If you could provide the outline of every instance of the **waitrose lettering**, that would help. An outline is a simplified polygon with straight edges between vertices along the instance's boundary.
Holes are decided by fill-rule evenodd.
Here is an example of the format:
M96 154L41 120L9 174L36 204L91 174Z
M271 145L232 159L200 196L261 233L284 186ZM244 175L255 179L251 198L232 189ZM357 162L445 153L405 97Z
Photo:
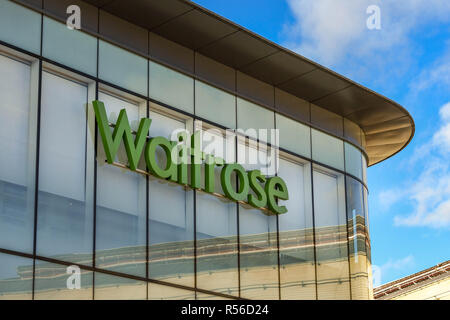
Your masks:
M128 159L128 165L130 169L135 171L143 152L148 172L154 176L196 189L201 189L209 193L215 193L215 167L221 167L220 182L226 197L231 200L245 202L256 208L267 208L271 214L282 214L288 211L286 206L279 205L278 200L289 200L287 187L283 179L277 176L269 178L261 174L260 170L246 171L239 163L226 163L222 158L207 154L201 151L200 130L189 136L185 134L178 134L178 141L172 141L160 136L147 139L152 120L147 118L141 119L134 139L125 108L121 110L116 123L112 132L106 113L105 107L103 102L96 100L92 102L100 134L108 163L113 163L122 141L124 145ZM164 167L157 163L156 150L160 147L166 155L166 163ZM201 179L202 165L204 165L204 188L201 187ZM235 173L239 183L237 189L232 177ZM188 170L190 170L190 183L188 177Z

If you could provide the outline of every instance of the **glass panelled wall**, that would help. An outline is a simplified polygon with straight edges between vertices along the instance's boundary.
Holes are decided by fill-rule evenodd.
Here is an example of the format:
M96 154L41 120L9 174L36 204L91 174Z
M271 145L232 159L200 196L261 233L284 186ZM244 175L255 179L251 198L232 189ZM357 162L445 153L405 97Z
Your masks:
M301 299L316 299L316 277L312 204L311 181L311 165L308 161L301 160L291 156L286 155L280 157L278 175L284 177L290 194L290 199L284 203L289 209L290 214L286 214L279 216L279 245L280 267L280 287L281 299L285 300L290 299L294 300Z
M0 78L0 142L3 151L0 155L0 299L176 299L180 300L230 298L271 299L370 299L370 247L366 179L366 156L353 140L345 141L237 96L79 31L72 33L57 21L6 0L0 0L1 29L0 74L8 76ZM152 119L147 139L160 136L178 142L178 133L201 131L201 150L228 163L240 163L245 171L258 170L268 178L276 176L283 178L289 191L289 199L278 203L288 208L288 212L277 216L269 213L267 205L258 210L243 201L235 202L228 200L220 182L221 166L217 164L212 171L201 165L199 188L191 188L191 165L187 166L189 183L182 185L147 174L147 164L142 156L135 172L130 170L126 151L122 142L112 165L108 164L91 103L96 98L104 102L112 133L121 110L126 110L134 138L141 118ZM14 40L6 30L14 30L17 18L26 17L27 24L21 25ZM163 168L167 162L167 155L160 147L156 152L156 162ZM243 182L233 171L231 180L237 191ZM67 41L66 49L54 46L54 41ZM40 54L47 59L43 64L37 56L27 54ZM210 189L206 190L205 180L210 180ZM77 55L70 49L71 44L77 48Z
M316 265L317 287L318 299L350 299L350 286L348 256L347 235L347 224L345 210L345 178L343 174L317 165L313 165L313 186L315 230Z
M237 204L227 199L221 185L220 180L221 167L216 166L212 174L214 190L207 191L196 190L196 245L197 287L203 289L235 296L239 295L238 243L238 226ZM235 141L234 135L227 139L225 131L215 127L196 121L196 127L202 126L202 151L213 156L222 158L228 163L236 162ZM201 187L205 188L205 179L208 172L203 166L201 174ZM236 184L236 177L234 173L231 180Z
M174 183L148 176L148 214L149 250L148 273L150 278L187 286L194 287L195 279L194 268L195 264L194 247L194 192ZM188 132L192 131L192 120L172 114L164 113L152 104L150 110L150 117L152 121L149 133L153 137L162 136L176 141L176 137L170 138L176 130L184 129ZM166 161L166 155L160 148L156 155L157 159L162 166Z

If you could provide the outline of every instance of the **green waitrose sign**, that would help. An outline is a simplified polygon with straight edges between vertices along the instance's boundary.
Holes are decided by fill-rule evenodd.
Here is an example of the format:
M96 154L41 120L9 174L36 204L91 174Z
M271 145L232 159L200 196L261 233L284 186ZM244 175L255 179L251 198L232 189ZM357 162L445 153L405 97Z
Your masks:
M161 136L147 139L152 120L147 118L142 118L134 140L125 108L120 111L116 124L112 133L111 132L105 108L104 103L96 100L92 103L108 163L113 163L122 140L123 140L128 159L130 170L136 170L143 151L149 173L159 178L168 180L195 189L201 189L209 193L215 193L215 166L221 166L220 182L226 197L231 200L245 202L258 209L268 208L272 214L282 214L287 212L286 206L278 205L278 199L285 200L289 199L287 186L281 178L276 176L267 178L258 170L246 171L241 164L233 163L225 163L224 159L206 154L200 150L200 131L195 132L190 138L190 148L186 142L189 138L179 134L179 142L171 141ZM162 148L166 155L166 164L164 169L156 162L156 148ZM201 164L205 165L205 187L201 188ZM234 187L231 177L234 172L239 182L239 188ZM188 165L190 161L191 179L188 183ZM254 194L248 192L251 188Z

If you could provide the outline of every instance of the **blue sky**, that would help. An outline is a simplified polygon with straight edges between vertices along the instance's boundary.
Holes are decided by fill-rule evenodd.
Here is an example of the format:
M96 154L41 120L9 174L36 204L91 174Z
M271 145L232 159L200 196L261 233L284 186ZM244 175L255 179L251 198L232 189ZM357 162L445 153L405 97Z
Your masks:
M416 132L414 139L401 153L368 169L370 229L372 248L372 262L381 272L381 283L385 283L424 269L450 259L450 1L446 0L234 0L196 0L195 2L267 38L354 80L396 101L407 108L415 120ZM369 30L365 24L369 16L365 11L369 5L378 5L381 13L381 30Z

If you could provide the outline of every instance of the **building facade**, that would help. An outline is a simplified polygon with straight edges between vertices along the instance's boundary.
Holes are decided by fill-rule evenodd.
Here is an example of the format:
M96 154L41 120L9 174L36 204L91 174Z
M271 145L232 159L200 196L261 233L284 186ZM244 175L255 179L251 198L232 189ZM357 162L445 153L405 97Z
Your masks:
M430 268L424 270L394 281L387 283L376 288L374 288L374 298L378 300L450 300L450 261L446 261Z
M408 144L414 133L414 122L406 110L394 102L286 49L280 47L189 1L122 1L0 0L0 134L2 147L0 157L0 299L372 299L366 168L395 154ZM115 130L124 108L134 136L139 134L140 119L151 118L150 129L145 140L160 136L176 140L175 132L201 132L202 152L223 158L226 163L237 163L246 170L260 170L267 178L280 177L288 189L289 199L278 198L277 204L286 208L286 213L274 214L266 203L257 208L246 200L230 201L221 179L222 172L218 166L207 172L206 165L201 167L199 185L193 185L191 170L188 182L172 181L150 171L142 155L136 169L131 171L130 158L122 142L116 157L108 161L92 101L103 101L111 130ZM81 9L81 31L66 27L67 7L74 4ZM229 179L239 192L245 180L232 171ZM154 156L163 169L168 160L168 154L158 149ZM213 189L208 189L205 180L212 181ZM257 182L265 189L264 179Z

